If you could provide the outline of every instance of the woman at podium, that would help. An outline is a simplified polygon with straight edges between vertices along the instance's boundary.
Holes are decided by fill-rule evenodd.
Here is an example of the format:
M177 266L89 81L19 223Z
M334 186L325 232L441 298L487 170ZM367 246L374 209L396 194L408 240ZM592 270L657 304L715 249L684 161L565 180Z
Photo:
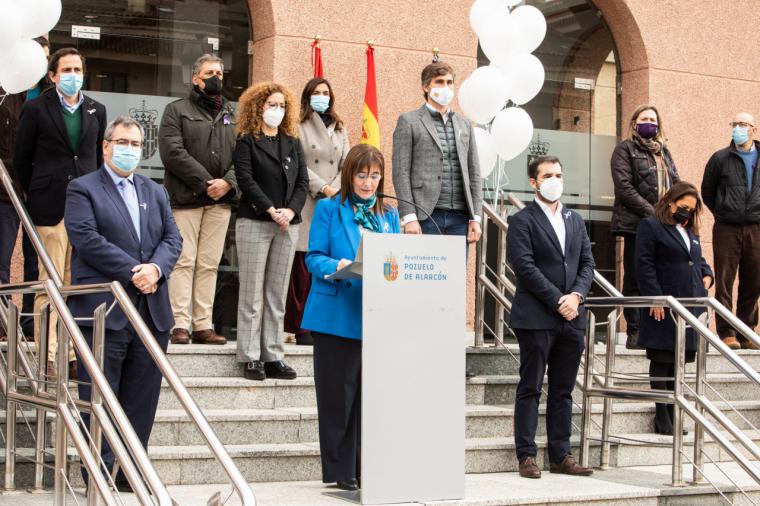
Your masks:
M369 145L357 145L348 152L342 168L340 191L336 196L318 201L316 206L309 236L309 243L305 261L313 280L304 311L302 327L311 331L314 338L314 371L319 422L319 432L323 483L335 483L342 490L355 490L359 488L360 465L361 369L362 323L362 283L360 278L347 276L342 279L327 279L339 270L349 265L357 254L362 235L366 233L399 233L400 229L398 213L395 208L386 207L378 193L382 194L384 182L384 158L379 150Z

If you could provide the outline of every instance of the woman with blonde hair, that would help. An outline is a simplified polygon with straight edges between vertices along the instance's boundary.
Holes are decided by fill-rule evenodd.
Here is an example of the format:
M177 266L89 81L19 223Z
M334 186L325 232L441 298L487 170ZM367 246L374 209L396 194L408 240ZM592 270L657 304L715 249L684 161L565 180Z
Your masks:
M308 175L305 157L298 136L298 109L291 92L283 85L267 82L249 87L242 95L237 109L239 138L233 157L241 198L236 224L236 237L240 284L237 323L237 360L245 364L245 377L260 381L266 378L294 379L297 373L284 362L283 328L286 294L299 230L300 216L307 193Z
M624 251L623 260L624 274L622 291L625 296L635 296L639 294L637 282L635 255L637 226L641 220L654 215L655 205L674 183L680 180L672 155L666 145L666 139L662 117L654 105L641 105L633 112L629 124L629 137L616 146L611 159L611 168L615 197L611 226L612 235L624 237ZM626 348L639 348L638 343L639 314L637 309L629 308L624 311L627 327L627 337Z

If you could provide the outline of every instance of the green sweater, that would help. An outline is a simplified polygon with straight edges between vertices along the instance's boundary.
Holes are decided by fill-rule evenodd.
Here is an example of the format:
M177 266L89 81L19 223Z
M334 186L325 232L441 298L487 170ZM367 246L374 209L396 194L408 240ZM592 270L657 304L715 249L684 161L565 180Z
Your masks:
M63 117L69 139L73 150L76 151L79 143L82 129L82 108L80 107L73 113L62 107Z

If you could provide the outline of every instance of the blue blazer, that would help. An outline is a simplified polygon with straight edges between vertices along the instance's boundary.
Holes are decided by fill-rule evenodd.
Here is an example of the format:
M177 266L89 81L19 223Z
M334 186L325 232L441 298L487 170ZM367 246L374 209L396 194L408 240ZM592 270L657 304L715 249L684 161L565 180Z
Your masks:
M710 267L702 256L699 238L690 231L687 231L691 247L687 249L682 237L675 226L661 223L656 217L649 217L639 222L636 238L636 272L640 295L645 296L671 295L677 298L706 297L707 293L703 283L703 277L707 276L714 277ZM661 350L674 350L676 326L667 309L664 320L658 322L649 315L649 308L642 308L638 344L645 348ZM696 351L696 335L690 327L686 330L686 350ZM704 312L705 308L690 308L695 317Z
M334 273L341 258L351 260L355 258L360 243L361 235L359 227L354 221L354 212L348 199L341 205L339 194L331 198L318 200L313 217L309 237L308 251L305 258L306 267L312 274L312 284L305 308L301 326L306 329L347 338L361 340L362 336L362 283L360 279L340 280L325 280L325 276ZM400 228L398 211L394 208L388 208L380 218L382 233L400 233Z
M161 275L156 292L146 296L152 323L159 332L169 331L174 324L166 281L169 277L181 252L182 240L171 211L166 190L148 178L137 174L133 175L140 209L141 240L139 240L122 197L104 166L99 170L71 181L67 191L64 220L69 239L73 249L71 264L72 284L92 284L119 281L136 304L139 292L132 282L132 268L139 264L154 263L160 267ZM109 305L114 299L109 293L68 296L68 304L75 317L92 317L94 309L104 302ZM122 330L127 324L126 317L117 305L106 318L106 327L110 330ZM91 326L91 321L82 321L80 325Z
M566 231L564 250L563 254L554 229L539 205L534 201L515 214L509 221L507 241L507 253L516 277L516 292L510 317L510 326L517 329L550 330L565 321L558 311L560 296L577 291L585 300L593 280L594 262L589 239L582 216L563 207L562 213ZM582 304L579 308L579 316L569 323L577 329L586 329L586 309Z

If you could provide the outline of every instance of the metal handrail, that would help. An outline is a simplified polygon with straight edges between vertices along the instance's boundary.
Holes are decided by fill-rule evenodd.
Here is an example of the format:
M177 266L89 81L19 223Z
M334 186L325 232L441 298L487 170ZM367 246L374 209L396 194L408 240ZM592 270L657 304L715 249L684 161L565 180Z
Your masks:
M108 284L64 287L60 278L24 206L16 193L13 183L4 164L0 160L0 179L38 255L50 278L44 283L27 285L24 291L33 292L45 291L59 316L60 327L66 331L79 355L80 362L92 377L93 388L102 404L93 405L92 414L110 441L108 434L115 435L109 416L104 416L103 405L119 430L118 436L124 439L130 452L159 505L171 505L171 499L111 389L95 357L86 342L73 316L66 305L63 295L110 292L122 310L190 418L199 430L207 445L224 469L243 505L254 506L256 502L254 494L213 429L160 347L121 284L115 281ZM59 365L57 411L65 422L57 425L56 469L65 469L67 416L64 411L70 408L60 402L61 388L67 389L67 380L68 340L59 343L58 359ZM42 409L49 409L46 398L37 403L34 396L20 396L13 398L14 393L6 390L7 413L15 412L14 402L26 402ZM128 465L123 469L130 483L144 503L151 500L140 479L133 480ZM9 322L8 350L14 357L19 331L17 317ZM65 492L60 474L56 472L56 504L64 504ZM9 362L6 383L16 374ZM6 480L6 488L13 488L13 483ZM35 377L30 369L26 373L29 378ZM83 456L83 461L87 464L93 461ZM81 454L84 447L76 445ZM11 441L7 441L7 446L11 447ZM10 327L14 327L12 337ZM6 460L6 466L12 465Z

